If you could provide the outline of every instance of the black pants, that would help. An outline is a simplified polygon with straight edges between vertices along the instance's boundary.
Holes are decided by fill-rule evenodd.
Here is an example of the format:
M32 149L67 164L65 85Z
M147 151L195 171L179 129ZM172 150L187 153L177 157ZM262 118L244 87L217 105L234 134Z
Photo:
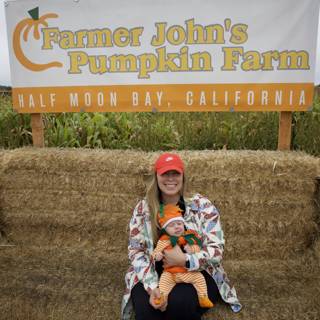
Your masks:
M200 320L202 315L209 309L199 307L197 292L192 284L180 283L175 285L168 297L168 305L166 311L162 312L153 308L149 302L149 296L140 282L133 287L131 294L133 305L135 312L135 319L138 320ZM222 300L216 284L210 275L206 271L202 271L206 281L209 299L214 303Z

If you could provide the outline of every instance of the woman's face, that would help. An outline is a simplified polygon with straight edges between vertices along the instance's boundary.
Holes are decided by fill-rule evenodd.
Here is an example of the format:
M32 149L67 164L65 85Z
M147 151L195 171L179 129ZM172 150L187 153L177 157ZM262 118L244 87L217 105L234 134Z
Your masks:
M164 196L173 196L180 195L183 187L183 174L179 173L179 172L174 170L170 170L161 175L157 174L157 179L159 188Z

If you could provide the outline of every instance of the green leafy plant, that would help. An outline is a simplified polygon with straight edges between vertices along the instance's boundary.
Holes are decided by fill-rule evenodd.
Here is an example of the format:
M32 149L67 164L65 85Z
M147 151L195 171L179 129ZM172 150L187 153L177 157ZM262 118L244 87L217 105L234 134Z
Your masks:
M216 113L212 112L172 113L82 113L43 114L46 147L74 147L120 149L139 149L147 151L175 149L183 150L222 149L262 149L277 150L279 113L275 112L268 112ZM0 97L0 147L9 149L32 145L32 133L29 114L17 114L11 107L11 97ZM292 150L302 150L314 155L320 156L320 98L315 97L313 111L293 113L293 127Z

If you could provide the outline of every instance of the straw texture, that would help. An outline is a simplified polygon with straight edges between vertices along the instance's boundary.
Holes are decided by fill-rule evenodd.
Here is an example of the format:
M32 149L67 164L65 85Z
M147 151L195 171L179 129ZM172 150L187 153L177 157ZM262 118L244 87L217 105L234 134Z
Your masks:
M127 229L132 209L145 192L144 182L152 170L152 165L159 153L148 153L137 151L122 151L24 148L11 151L0 151L0 312L2 319L119 319L120 302L124 286L124 274L127 267ZM199 192L211 199L219 209L226 239L225 260L224 265L236 287L241 301L246 305L239 315L235 315L223 305L219 305L206 315L206 319L235 319L258 320L302 319L315 320L320 318L320 308L318 303L320 274L319 213L320 193L316 178L320 173L320 159L301 153L260 151L185 151L179 152L185 163L189 194Z

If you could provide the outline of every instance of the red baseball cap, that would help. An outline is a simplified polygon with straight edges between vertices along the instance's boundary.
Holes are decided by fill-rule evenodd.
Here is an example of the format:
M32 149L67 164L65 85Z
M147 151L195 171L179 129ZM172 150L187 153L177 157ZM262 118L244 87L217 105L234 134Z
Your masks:
M173 170L174 170L182 174L184 170L184 166L183 162L180 157L176 154L169 153L165 153L161 155L160 155L158 159L156 160L155 165L155 171L159 174L161 175L168 171Z

